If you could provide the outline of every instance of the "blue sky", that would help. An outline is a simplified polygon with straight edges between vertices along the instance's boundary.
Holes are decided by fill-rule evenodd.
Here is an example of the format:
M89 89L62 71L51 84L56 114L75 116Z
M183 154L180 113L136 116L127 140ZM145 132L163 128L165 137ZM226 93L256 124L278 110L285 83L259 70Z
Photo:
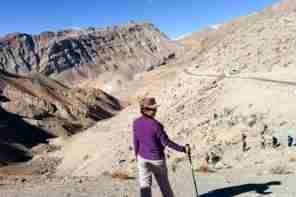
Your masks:
M126 23L131 20L138 21L147 21L151 22L172 38L188 33L196 31L200 28L228 21L237 16L245 15L261 9L278 1L276 0L82 0L4 0L1 4L1 8L0 17L1 21L0 26L0 35L13 32L38 33L47 30L56 30L71 27L87 27L91 26L100 27L104 27L109 25L122 24Z

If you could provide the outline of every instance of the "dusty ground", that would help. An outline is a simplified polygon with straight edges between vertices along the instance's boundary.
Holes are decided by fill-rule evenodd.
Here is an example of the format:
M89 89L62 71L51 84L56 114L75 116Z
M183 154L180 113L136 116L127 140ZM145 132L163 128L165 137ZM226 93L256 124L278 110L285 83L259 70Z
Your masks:
M7 197L52 197L56 196L99 197L121 197L138 196L138 187L136 179L126 180L119 180L113 179L108 176L101 176L96 178L74 177L65 177L61 178L57 177L38 178L28 177L20 178L16 180L12 177L2 177L0 189L1 193L0 196ZM294 186L295 175L275 175L271 176L265 175L255 175L251 173L243 174L237 171L226 171L216 174L204 174L198 173L198 190L201 197L231 197L235 196L244 197L257 197L261 196L276 197L292 197L296 195L296 190ZM185 168L174 173L170 172L170 178L176 196L194 196L190 168ZM154 196L160 197L161 195L157 186L154 182L153 190Z

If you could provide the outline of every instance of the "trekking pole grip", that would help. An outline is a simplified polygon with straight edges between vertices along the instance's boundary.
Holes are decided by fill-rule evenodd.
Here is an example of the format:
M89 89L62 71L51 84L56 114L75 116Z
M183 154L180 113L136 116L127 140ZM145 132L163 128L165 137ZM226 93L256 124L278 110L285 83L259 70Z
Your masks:
M186 153L188 156L189 160L191 160L191 148L189 144L187 144L185 145L186 149Z
M188 144L185 145L187 153L190 153L191 151L190 145Z

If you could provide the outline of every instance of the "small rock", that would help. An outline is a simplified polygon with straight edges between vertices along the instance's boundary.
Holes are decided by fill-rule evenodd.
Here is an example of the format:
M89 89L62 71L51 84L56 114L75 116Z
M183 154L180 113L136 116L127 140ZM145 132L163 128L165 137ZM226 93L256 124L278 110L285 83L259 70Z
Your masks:
M118 161L118 165L120 165L126 162L126 161L127 160L123 159Z

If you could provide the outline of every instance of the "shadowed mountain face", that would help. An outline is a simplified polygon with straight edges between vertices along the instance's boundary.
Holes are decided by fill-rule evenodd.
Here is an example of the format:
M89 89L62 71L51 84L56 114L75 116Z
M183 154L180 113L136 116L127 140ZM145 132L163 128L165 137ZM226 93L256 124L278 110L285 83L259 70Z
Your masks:
M0 88L2 93L0 99L0 105L5 111L17 114L19 119L22 119L28 123L48 132L49 133L54 136L68 136L86 129L97 121L112 117L117 111L121 109L121 103L115 98L98 89L80 89L78 88L72 89L56 81L50 79L40 74L36 74L25 77L20 77L5 73L0 73ZM21 128L19 132L23 132Z
M0 106L0 127L1 131L0 136L0 165L6 164L6 162L10 162L23 161L31 158L32 156L29 149L36 145L40 143L46 143L46 140L53 137L53 135L48 133L45 131L24 121L21 117L15 114L7 112Z
M79 30L73 30L73 29L56 32L44 32L39 35L32 35L21 33L10 34L0 40L0 69L4 70L11 73L24 75L38 72L48 76L56 78L69 84L72 84L83 79L95 78L100 74L106 72L119 72L127 78L132 78L134 74L144 71L163 64L169 59L174 57L174 52L177 48L177 45L170 41L167 37L151 24L147 23L138 24L134 23L129 24L124 26L109 27L104 29L98 28L91 28Z

